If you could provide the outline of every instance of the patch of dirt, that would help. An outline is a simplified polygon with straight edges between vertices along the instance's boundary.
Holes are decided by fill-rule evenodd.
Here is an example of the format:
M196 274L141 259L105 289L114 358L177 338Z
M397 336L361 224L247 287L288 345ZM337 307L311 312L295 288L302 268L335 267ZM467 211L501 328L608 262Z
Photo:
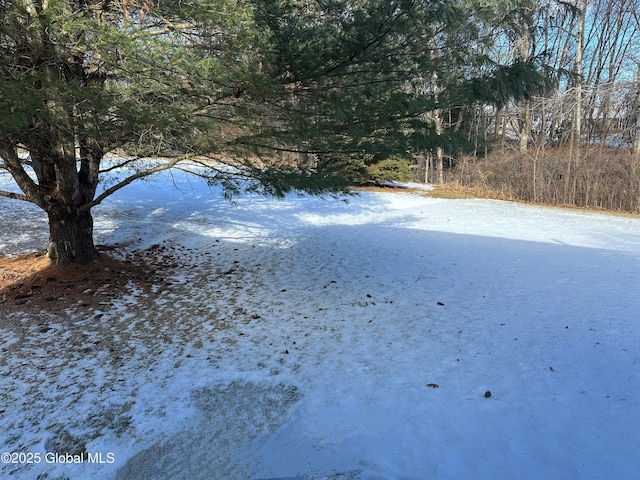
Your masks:
M98 260L84 265L73 265L63 266L53 265L42 251L17 257L0 256L0 311L10 312L18 309L22 311L36 310L53 312L73 307L98 307L100 304L134 291L142 293L156 292L166 286L167 275L163 273L171 264L163 254L164 246L155 245L146 250L134 252L121 259L116 258L114 248L109 248L110 253L102 253Z

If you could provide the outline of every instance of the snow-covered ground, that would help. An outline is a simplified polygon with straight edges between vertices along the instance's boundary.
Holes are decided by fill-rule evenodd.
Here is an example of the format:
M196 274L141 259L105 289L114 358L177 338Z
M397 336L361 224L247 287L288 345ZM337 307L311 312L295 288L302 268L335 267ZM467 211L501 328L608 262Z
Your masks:
M150 297L130 293L69 322L45 311L38 320L14 313L0 332L0 451L39 454L40 463L0 465L2 479L275 479L636 479L640 474L640 218L566 210L479 199L454 200L429 198L412 192L362 193L345 202L295 195L283 201L247 196L226 204L210 187L178 174L165 174L122 190L95 209L97 244L120 244L131 250L160 244L178 257L180 266L170 288ZM13 253L44 246L47 225L35 209L0 198L0 251ZM50 452L77 454L82 463L65 463Z

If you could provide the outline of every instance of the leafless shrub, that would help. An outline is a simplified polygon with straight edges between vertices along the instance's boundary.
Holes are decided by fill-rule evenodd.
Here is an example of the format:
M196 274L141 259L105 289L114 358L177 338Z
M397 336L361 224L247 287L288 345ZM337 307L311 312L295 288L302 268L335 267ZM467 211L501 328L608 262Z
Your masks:
M567 147L541 149L524 154L509 152L496 152L484 158L465 157L458 160L455 167L449 174L449 181L485 194L556 205L565 205L633 212L640 212L640 165L630 152L599 147L582 149L578 154Z

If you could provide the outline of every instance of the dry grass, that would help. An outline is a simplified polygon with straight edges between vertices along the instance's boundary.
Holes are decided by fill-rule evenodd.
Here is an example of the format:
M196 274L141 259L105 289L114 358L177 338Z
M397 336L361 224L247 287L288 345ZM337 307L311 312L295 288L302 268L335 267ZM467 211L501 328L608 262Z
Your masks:
M472 190L453 183L450 183L442 185L436 186L430 190L419 190L417 191L420 195L432 198L451 199L460 199L477 198L481 196L476 192Z
M449 181L482 196L525 201L544 204L626 212L640 212L640 165L629 152L599 148L583 149L578 157L567 148L550 148L545 150L523 154L511 152L497 152L484 159L472 157L461 158L453 171L449 173Z

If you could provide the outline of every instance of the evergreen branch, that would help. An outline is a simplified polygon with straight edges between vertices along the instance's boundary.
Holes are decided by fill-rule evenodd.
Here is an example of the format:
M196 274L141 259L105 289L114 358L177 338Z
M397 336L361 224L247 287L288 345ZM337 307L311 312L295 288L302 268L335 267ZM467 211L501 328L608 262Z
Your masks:
M239 167L233 167L235 171L231 171L217 168L213 165L202 162L193 162L199 165L214 173L210 174L201 173L184 167L177 166L175 169L203 179L208 181L215 180L219 180L219 177L225 176L223 177L230 179L232 178L237 179L248 180L252 178L248 173L244 173ZM231 165L225 164L226 165L231 167Z
M324 154L343 153L347 154L352 153L359 153L359 150L345 150L340 148L336 149L323 149L311 148L289 147L279 147L262 143L250 142L246 139L238 139L235 143L239 145L267 150L282 153L297 153L321 155Z

